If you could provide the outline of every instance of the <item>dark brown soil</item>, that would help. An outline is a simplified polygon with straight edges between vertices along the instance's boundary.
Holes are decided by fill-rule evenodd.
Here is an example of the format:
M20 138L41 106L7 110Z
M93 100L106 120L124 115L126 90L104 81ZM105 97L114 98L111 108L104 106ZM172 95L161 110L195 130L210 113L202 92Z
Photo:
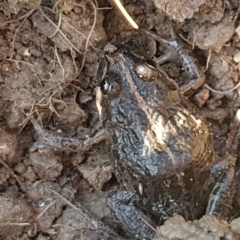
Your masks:
M99 144L86 153L71 153L45 149L32 152L30 150L37 138L32 122L36 121L44 128L67 133L71 137L84 138L101 127L96 106L95 89L97 85L96 75L103 50L108 43L126 45L130 42L134 45L139 43L139 33L133 30L111 2L95 0L6 0L0 2L0 164L0 239L35 239L39 240L56 239L72 240L77 239L97 239L102 233L95 230L93 225L82 216L77 209L80 204L97 218L117 231L120 229L106 206L106 196L112 187L117 186L106 150L105 143ZM240 60L240 23L237 15L238 1L208 0L181 1L181 5L172 0L163 0L145 1L131 0L125 2L126 9L140 26L155 30L164 36L166 17L171 18L178 33L195 53L206 76L206 84L190 99L200 107L208 119L215 139L216 150L221 154L224 150L225 143L230 124L240 106L239 82ZM171 62L163 65L169 76L180 82L185 76L180 67ZM143 50L152 57L158 47L153 39ZM158 239L169 239L162 236Z

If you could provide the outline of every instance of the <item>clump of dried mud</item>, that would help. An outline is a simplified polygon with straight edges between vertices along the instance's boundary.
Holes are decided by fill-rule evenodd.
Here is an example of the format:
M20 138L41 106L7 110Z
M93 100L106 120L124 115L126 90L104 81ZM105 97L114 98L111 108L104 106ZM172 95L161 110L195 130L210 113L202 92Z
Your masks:
M42 127L56 131L60 129L71 137L83 138L98 129L100 125L95 100L96 75L103 47L108 43L138 44L138 35L118 12L114 4L105 1L77 0L42 1L38 0L10 0L0 2L0 166L0 239L35 239L39 240L52 239L97 239L96 235L105 239L104 231L97 229L79 213L78 204L80 204L97 218L118 231L119 227L114 221L106 205L105 200L109 190L115 183L111 165L106 152L104 143L95 147L85 154L64 152L47 149L29 152L37 137L31 121L36 120ZM140 26L152 29L164 35L166 15L174 20L178 33L196 53L206 77L206 83L192 99L202 110L208 119L215 138L216 150L221 153L224 146L230 123L240 105L240 98L238 89L240 65L240 27L236 11L238 1L208 0L182 1L180 5L174 1L126 1L126 8ZM205 217L198 221L186 222L179 216L175 216L159 228L156 239L210 239L233 239L239 232L237 222L233 221L229 224L225 222L218 223ZM175 63L167 63L163 65L169 76L181 81L185 75ZM149 41L144 50L152 57L158 48L154 40ZM67 201L74 204L74 208Z
M186 222L183 217L179 216L180 215L175 215L164 223L164 225L158 227L154 240L202 240L200 239L209 240L221 240L239 239L240 234L239 227L240 222L240 218L233 220L230 224L226 221L222 221L212 216L204 216L199 220L197 220Z

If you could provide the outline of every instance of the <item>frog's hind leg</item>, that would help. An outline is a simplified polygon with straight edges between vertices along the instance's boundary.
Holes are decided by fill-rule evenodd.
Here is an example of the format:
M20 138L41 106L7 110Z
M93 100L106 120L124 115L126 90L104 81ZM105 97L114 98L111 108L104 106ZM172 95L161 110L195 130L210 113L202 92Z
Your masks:
M236 188L236 181L238 177L236 174L236 162L240 139L240 122L237 116L240 113L237 113L233 123L232 123L230 132L228 135L228 139L226 145L227 153L226 151L223 167L225 164L225 169L217 182L214 187L210 195L209 199L206 213L211 215L215 215L221 218L226 218L231 208L232 203ZM238 185L237 183L237 187L239 187ZM218 165L219 166L222 164ZM215 172L217 171L212 171Z
M217 216L218 218L223 219L227 218L228 215L231 209L231 207L235 191L235 164L236 158L235 156L231 154L227 154L226 157L229 163L229 164L225 170L221 175L214 187L209 197L208 204L206 212L206 214L211 215Z
M198 62L192 51L189 48L180 38L178 38L171 24L172 23L168 23L171 35L169 39L164 38L153 32L145 29L140 29L140 31L150 38L153 38L168 49L167 53L166 53L155 60L157 64L162 64L168 61L175 61L173 62L179 61L187 74L189 79L184 85L180 87L180 92L188 96L197 89L203 85L205 81L205 77L203 73L200 69Z
M158 64L162 64L168 61L177 61L178 59L178 55L176 51L175 50L178 46L178 41L177 43L176 39L168 39L161 37L155 33L149 30L145 29L140 29L140 31L146 35L148 37L152 39L154 39L159 42L163 45L169 50L166 53L155 59L156 63Z
M108 200L108 204L111 209L111 210L124 229L125 230L132 236L136 239L140 239L151 240L153 239L155 234L155 230L154 230L156 226L154 222L140 210L136 207L134 205L134 201L135 203L137 197L134 193L127 191L120 191L122 192L113 193L109 196Z

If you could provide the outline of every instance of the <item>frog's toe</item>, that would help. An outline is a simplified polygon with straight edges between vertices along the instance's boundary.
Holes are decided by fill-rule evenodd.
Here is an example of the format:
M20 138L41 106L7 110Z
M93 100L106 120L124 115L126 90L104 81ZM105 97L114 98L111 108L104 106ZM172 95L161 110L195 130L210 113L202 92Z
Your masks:
M160 64L160 65L167 62L168 61L176 61L178 60L178 56L177 56L176 52L174 52L170 51L162 55L156 59L156 63Z
M154 222L147 216L134 206L133 203L136 199L135 197L136 197L134 193L126 191L122 191L122 192L115 193L108 197L108 204L111 209L113 213L120 223L124 229L125 230L132 236L136 239L141 239L150 240L154 238L155 232L154 230L156 226Z
M39 139L35 142L34 143L32 147L30 148L30 152L34 152L38 150L38 149L42 149L46 148L47 145L46 144L44 140L44 139L41 138Z

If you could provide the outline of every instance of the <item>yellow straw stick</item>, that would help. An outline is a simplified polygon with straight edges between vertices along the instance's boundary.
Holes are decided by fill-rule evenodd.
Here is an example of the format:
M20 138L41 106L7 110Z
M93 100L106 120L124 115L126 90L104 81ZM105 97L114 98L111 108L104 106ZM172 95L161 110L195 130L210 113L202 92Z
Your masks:
M138 26L128 13L123 6L120 1L121 0L114 0L117 6L127 20L132 26L132 27L136 29L140 28Z

